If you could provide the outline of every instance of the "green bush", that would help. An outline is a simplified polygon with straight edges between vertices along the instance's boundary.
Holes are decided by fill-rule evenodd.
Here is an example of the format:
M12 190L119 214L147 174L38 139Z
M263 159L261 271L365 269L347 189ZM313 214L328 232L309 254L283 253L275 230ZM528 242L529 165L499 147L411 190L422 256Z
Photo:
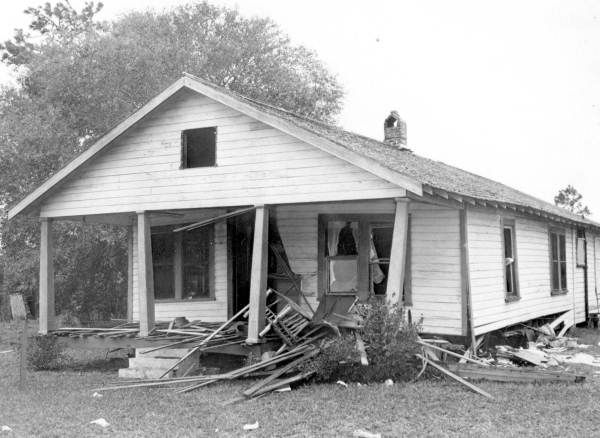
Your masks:
M356 348L356 339L353 331L343 331L341 336L324 342L321 347L321 353L307 365L308 369L315 371L315 381L330 382L338 380L365 383L383 381L389 378L395 381L405 381L412 380L418 373L422 362L414 356L422 350L416 342L421 329L420 325L407 322L402 308L396 307L390 308L380 301L359 306L357 310L364 320L364 326L359 332L365 344L369 365L363 366L360 362L360 355Z
M49 370L59 368L65 360L63 349L59 343L57 337L52 335L36 335L28 339L27 358L27 363L29 368L35 370Z

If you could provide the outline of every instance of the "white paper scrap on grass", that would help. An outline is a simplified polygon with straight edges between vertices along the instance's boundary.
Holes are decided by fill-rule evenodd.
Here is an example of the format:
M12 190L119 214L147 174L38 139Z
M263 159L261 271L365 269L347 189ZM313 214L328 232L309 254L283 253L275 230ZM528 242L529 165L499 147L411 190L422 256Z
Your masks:
M12 431L12 428L8 427L10 426L4 425L2 427L1 425L0 431L3 432L8 432Z
M103 397L103 395L97 392L94 392L92 395L93 398L99 398Z
M90 422L91 424L95 424L100 426L104 428L108 427L110 424L104 418L100 418Z
M251 430L255 430L258 429L259 425L259 423L257 420L255 423L251 424L246 424L243 426L243 430L247 431Z
M349 386L346 383L340 380L339 379L336 383L347 388Z

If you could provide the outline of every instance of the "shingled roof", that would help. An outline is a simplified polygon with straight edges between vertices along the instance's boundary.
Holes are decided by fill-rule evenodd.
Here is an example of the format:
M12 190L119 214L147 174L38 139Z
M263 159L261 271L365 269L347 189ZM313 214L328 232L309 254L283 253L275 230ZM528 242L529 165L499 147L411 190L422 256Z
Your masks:
M240 99L262 111L283 119L303 129L310 131L352 151L376 161L386 167L410 177L424 185L424 192L454 195L455 199L467 198L484 202L480 204L502 204L506 207L522 207L537 215L545 214L590 226L600 227L600 224L572 213L567 210L498 182L441 162L418 155L408 149L399 147L345 130L340 127L304 117L289 111L251 99L202 80L189 74L188 76L220 91L227 93Z
M447 199L453 202L513 209L534 215L600 228L600 224L571 213L566 210L495 181L434 160L420 156L406 149L395 146L345 130L337 126L304 117L294 113L241 95L184 72L181 78L100 139L86 151L79 155L11 209L8 216L12 217L28 209L46 196L68 176L106 147L123 132L131 127L177 91L186 87L201 93L213 94L214 98L228 101L230 105L242 107L256 116L268 118L273 125L294 126L299 137L317 137L328 143L327 150L350 161L357 157L364 157L366 169L389 180L419 192L418 196Z

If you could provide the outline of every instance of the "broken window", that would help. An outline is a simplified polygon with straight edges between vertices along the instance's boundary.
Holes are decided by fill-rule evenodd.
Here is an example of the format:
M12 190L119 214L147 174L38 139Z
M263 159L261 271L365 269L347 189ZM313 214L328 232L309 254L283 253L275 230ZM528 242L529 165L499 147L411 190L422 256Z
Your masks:
M518 298L519 294L518 290L517 271L517 261L515 243L516 245L515 234L515 226L514 221L504 220L503 227L504 264L505 295L508 300Z
M182 132L181 145L181 168L207 167L216 165L216 136L217 132L216 127L210 127L208 128L203 128L187 130Z
M564 230L550 230L550 245L551 267L551 284L553 293L562 293L567 292L567 273L566 250L566 236Z
M334 293L355 293L358 289L358 222L333 221L329 221L327 225L327 241L328 287L328 291Z
M185 232L173 233L173 227L155 227L152 231L152 255L154 282L154 295L156 300L189 299L206 299L212 297L212 286L211 282L214 256L213 243L213 226L207 226Z
M369 262L370 264L370 281L372 293L376 295L385 295L387 287L387 278L391 253L391 248L393 229L393 225L371 225Z

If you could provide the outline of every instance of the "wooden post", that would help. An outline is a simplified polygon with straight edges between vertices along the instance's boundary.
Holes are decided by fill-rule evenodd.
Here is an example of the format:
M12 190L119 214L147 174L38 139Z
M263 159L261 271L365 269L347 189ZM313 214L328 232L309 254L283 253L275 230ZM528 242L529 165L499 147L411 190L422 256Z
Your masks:
M127 239L128 261L127 293L127 321L132 323L133 319L133 254L134 250L133 231L133 226L127 226Z
M409 201L401 198L397 198L393 232L391 252L386 291L386 300L389 306L400 303L402 299L405 270L406 251L408 235L408 213Z
M46 218L41 218L40 245L40 267L39 290L39 333L46 334L50 331L56 328L55 323L55 305L54 274L53 261L54 249L52 231L52 219Z
M253 247L251 271L248 332L247 343L257 343L262 342L258 334L264 329L265 323L266 297L268 261L268 234L269 212L268 207L264 206L257 206L255 216Z
M154 308L154 287L153 272L150 222L148 214L144 211L137 213L138 260L138 278L140 326L140 336L145 337L153 330L154 326L155 313Z

